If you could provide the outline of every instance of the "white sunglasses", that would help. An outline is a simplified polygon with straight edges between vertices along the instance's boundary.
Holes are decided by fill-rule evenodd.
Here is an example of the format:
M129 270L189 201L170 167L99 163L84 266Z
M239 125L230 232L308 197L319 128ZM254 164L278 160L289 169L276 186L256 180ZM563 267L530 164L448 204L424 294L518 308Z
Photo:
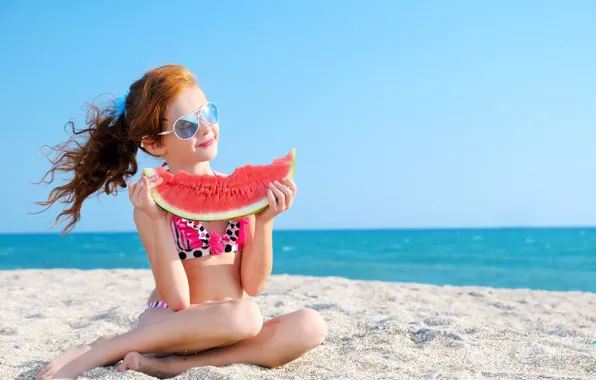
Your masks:
M160 132L156 135L165 135L173 133L181 140L187 140L193 137L197 132L199 128L201 118L210 125L219 124L219 114L217 106L213 102L209 102L196 110L180 117L174 122L172 130ZM148 135L142 137L142 139L149 137Z

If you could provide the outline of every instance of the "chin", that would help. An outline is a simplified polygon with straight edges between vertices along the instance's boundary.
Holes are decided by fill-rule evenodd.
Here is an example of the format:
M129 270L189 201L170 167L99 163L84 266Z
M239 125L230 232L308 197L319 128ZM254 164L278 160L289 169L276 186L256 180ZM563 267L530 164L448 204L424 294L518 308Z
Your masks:
M218 152L217 145L218 144L214 144L212 145L206 149L199 149L195 152L199 161L208 161L212 160L216 157Z

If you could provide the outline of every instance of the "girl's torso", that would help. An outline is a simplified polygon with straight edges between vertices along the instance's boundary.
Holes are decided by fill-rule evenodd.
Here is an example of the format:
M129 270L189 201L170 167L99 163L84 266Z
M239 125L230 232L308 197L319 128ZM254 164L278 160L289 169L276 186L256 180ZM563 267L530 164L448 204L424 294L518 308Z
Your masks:
M177 253L185 269L188 279L191 304L200 304L210 302L243 298L245 294L241 286L240 273L240 267L246 222L245 219L225 221L199 222L173 216L170 226ZM155 288L149 298L147 302L164 301Z

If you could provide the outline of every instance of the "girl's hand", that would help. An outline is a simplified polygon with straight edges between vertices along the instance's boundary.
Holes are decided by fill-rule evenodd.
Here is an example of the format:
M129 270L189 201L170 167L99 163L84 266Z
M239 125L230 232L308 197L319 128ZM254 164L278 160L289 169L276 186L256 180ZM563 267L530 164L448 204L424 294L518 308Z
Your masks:
M163 182L162 178L156 175L148 179L145 175L141 175L141 179L139 181L131 183L129 187L129 199L134 207L142 211L153 220L155 220L167 217L167 212L157 205L151 196L149 191Z
M267 191L267 195L269 202L268 207L256 215L257 219L262 222L267 222L273 220L274 217L290 208L292 204L297 191L297 187L293 180L289 179L285 179L283 184L276 181L269 184Z

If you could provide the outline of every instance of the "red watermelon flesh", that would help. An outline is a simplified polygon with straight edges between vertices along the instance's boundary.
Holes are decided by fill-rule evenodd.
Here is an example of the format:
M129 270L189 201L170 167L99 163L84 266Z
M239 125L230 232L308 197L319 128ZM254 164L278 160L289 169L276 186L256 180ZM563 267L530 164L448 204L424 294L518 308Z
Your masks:
M156 174L163 178L163 183L151 190L151 196L160 207L177 216L192 220L205 221L233 219L257 213L267 207L268 203L266 192L268 184L274 181L282 182L285 178L294 178L296 153L294 149L283 158L277 158L269 165L246 165L235 169L233 173L228 176L195 175L182 171L172 174L162 167L143 169L144 174L148 177Z

